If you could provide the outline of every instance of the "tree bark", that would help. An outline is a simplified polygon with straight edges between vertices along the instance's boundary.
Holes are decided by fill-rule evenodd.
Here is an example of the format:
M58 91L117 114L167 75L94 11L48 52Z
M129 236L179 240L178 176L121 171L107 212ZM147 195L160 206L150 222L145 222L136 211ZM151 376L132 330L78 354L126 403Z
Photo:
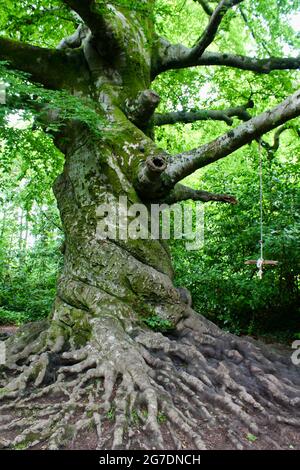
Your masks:
M58 281L56 300L49 321L24 326L16 336L7 340L7 362L1 373L1 433L10 435L0 439L2 448L26 448L38 446L53 449L67 446L92 425L96 438L96 448L181 448L186 447L203 449L210 445L205 437L219 426L224 429L227 446L240 449L250 447L240 430L258 435L268 426L299 426L299 374L288 358L255 342L225 333L193 310L173 284L173 272L170 254L163 240L125 238L121 236L105 239L99 236L99 225L104 219L103 203L114 207L126 196L129 205L143 202L149 215L151 202L182 199L213 200L235 203L234 197L195 191L176 184L170 185L162 176L173 170L173 160L151 140L151 116L158 101L151 91L151 69L155 52L148 47L156 41L151 15L154 1L143 2L147 12L113 8L100 12L93 1L83 2L65 0L66 4L79 13L90 31L83 37L77 55L84 55L91 86L82 88L76 82L71 92L94 101L94 110L99 119L92 127L81 119L69 119L56 135L56 145L65 155L64 171L53 184L66 239L63 270ZM237 138L228 137L225 143L213 144L219 158L238 147ZM118 47L113 46L114 54L103 54L99 48L107 34L117 39ZM256 136L251 122L238 133L240 146ZM261 442L273 448L280 447L263 432ZM114 414L114 424L107 424L108 413ZM144 121L141 104L149 120L149 127ZM109 18L109 26L97 34L99 24L106 27ZM272 129L271 116L264 130ZM35 74L34 78L44 83L45 78ZM23 68L19 56L15 68ZM216 158L209 154L209 162Z

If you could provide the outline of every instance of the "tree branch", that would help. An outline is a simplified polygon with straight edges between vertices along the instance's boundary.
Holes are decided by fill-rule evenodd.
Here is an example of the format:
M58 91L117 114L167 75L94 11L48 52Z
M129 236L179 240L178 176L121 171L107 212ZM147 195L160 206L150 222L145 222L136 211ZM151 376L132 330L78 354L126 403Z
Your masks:
M264 41L263 42L261 38L257 39L256 34L251 26L245 13L241 5L239 6L239 10L241 14L241 16L245 24L248 28L251 34L256 43L262 45L262 46L267 53L267 54L271 54L270 53Z
M138 171L136 179L134 182L135 187L140 194L143 195L144 199L151 200L157 197L162 191L162 184L161 175L165 170L167 166L167 160L166 155L157 153L157 155L151 155L143 162Z
M300 129L295 126L291 124L288 123L278 128L274 134L273 144L271 146L268 142L261 139L260 141L262 146L266 149L268 153L270 158L274 158L275 154L279 148L280 144L280 138L283 132L287 130L292 130L295 132L298 137L300 137Z
M212 7L209 4L207 0L193 0L196 2L201 5L201 6L206 14L210 16L212 15L214 11Z
M119 45L112 29L109 24L105 19L102 10L105 7L97 4L95 0L61 0L68 6L79 15L91 31L99 46L103 45L103 48L99 48L98 52L103 55L107 56L119 49Z
M233 204L237 204L236 198L230 195L212 193L200 190L195 190L189 187L180 184L176 184L174 188L167 196L163 201L168 204L173 204L181 201L190 200L206 202L211 202L209 201L228 203Z
M273 129L296 117L300 116L300 90L297 91L271 110L265 112L253 118L209 143L204 145L199 148L177 155L171 158L166 170L163 175L164 184L172 188L179 181L196 170L227 156L239 148L247 144Z
M274 139L273 144L271 147L271 149L273 152L274 154L279 148L280 142L280 138L281 134L287 130L293 129L292 125L286 124L277 129L277 130L274 135ZM300 135L299 134L299 128L297 133L299 138Z
M61 40L58 46L57 45L57 49L74 49L79 48L84 40L88 35L89 33L89 28L84 24L80 24L77 28L75 32L71 35Z
M198 110L187 112L188 111L171 112L162 114L158 113L154 115L154 126L161 126L169 124L174 124L179 122L184 123L192 123L197 121L210 120L215 120L222 121L226 122L229 126L233 125L233 117L237 117L244 121L251 119L251 115L247 111L248 108L253 108L254 104L253 101L249 101L246 105L235 107L230 108L223 110Z
M160 102L160 98L158 94L152 90L144 90L139 93L135 100L128 100L124 111L129 119L136 125L140 128L144 130L148 126L149 122L152 117L155 110Z
M62 2L78 14L93 33L97 33L100 26L100 31L102 28L106 29L106 24L104 20L103 16L97 8L94 0L62 0Z
M73 51L67 54L63 51L38 47L4 38L0 38L0 60L9 62L9 68L29 73L34 81L44 85L49 88L55 89L68 88L68 85L74 87L79 73L84 77L88 73L85 61L81 51Z
M214 40L217 33L219 27L223 18L229 9L238 4L244 0L221 0L211 17L208 26L199 39L196 45L191 49L190 54L190 60L196 57L199 59L207 48Z
M300 56L296 57L285 58L271 57L263 59L254 58L246 56L224 53L210 52L206 51L200 56L191 56L192 49L188 48L181 44L173 45L161 37L159 40L156 61L153 62L152 73L152 78L165 71L173 69L179 69L197 66L224 66L231 67L263 74L267 74L274 70L300 69Z

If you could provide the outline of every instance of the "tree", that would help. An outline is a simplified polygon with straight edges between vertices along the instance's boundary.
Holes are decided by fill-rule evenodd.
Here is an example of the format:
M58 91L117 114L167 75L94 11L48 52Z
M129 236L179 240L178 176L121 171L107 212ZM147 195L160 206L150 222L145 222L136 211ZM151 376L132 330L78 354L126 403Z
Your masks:
M92 422L96 426L99 447L141 447L162 448L167 445L165 435L170 435L173 447L181 447L183 439L188 439L192 447L205 448L205 435L198 426L206 422L208 427L221 422L233 447L240 448L244 445L238 434L241 425L257 436L265 423L296 426L299 415L299 377L289 358L254 342L225 333L184 303L172 282L173 270L168 249L163 240L102 239L97 236L100 205L109 203L117 204L120 196L126 196L131 204L142 202L150 209L152 203L171 203L190 199L236 203L234 196L194 190L181 184L183 179L197 170L231 154L236 150L300 115L300 91L296 91L271 109L251 118L248 111L254 104L252 100L227 109L154 114L161 98L150 88L153 79L167 70L206 66L230 67L267 75L273 70L299 69L300 58L258 58L208 51L208 47L215 41L223 19L242 0L223 0L216 6L211 2L198 2L208 16L208 24L193 48L171 43L156 34L153 16L154 0L133 3L128 1L60 0L48 11L38 1L38 8L31 8L30 25L47 11L57 19L64 14L77 26L75 33L62 40L56 49L33 45L4 37L0 37L0 59L5 62L6 80L11 80L12 94L8 93L7 106L16 109L28 109L35 114L37 126L52 134L56 146L66 156L63 172L55 181L54 187L65 235L64 268L57 285L57 295L49 321L27 325L14 337L7 341L7 363L2 374L2 408L9 422L1 427L15 432L13 438L1 441L3 447L29 447L43 441L51 449L66 445ZM234 116L243 121L239 126L210 142L192 150L170 155L156 145L153 137L155 125L211 119L222 120L231 125ZM105 437L101 430L101 422L113 408L116 421ZM132 422L133 412L144 425L144 433L137 433ZM156 321L164 332L152 331L148 325ZM167 419L163 433L158 421L160 413ZM32 416L19 420L24 408L31 410ZM127 420L131 421L131 431L127 432ZM58 397L54 406L51 397Z

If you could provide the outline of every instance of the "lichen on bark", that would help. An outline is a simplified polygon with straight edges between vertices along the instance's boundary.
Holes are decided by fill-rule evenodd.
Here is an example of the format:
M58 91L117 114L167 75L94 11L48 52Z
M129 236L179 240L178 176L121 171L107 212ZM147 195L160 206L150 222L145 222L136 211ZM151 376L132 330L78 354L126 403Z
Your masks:
M116 205L121 197L126 197L129 204L143 202L148 206L171 192L171 177L158 178L165 170L165 153L151 140L151 114L147 130L144 122L133 122L138 114L131 103L140 105L139 95L154 97L149 92L153 73L155 36L151 12L153 1L144 2L146 10L136 12L112 6L104 19L91 21L88 10L81 13L88 25L87 33L73 52L82 58L88 71L89 86L84 89L67 81L65 87L70 93L94 100L99 126L96 130L75 117L68 120L56 135L55 142L65 156L64 170L53 185L65 234L64 266L58 281L56 301L48 321L24 326L15 336L6 341L8 362L1 370L1 410L0 431L5 437L0 439L0 446L4 448L65 448L77 439L78 435L92 426L97 437L96 448L183 448L188 441L190 447L203 449L207 446L206 435L217 427L224 428L230 446L238 449L249 447L243 436L248 431L260 437L269 447L278 448L278 444L267 437L268 426L299 427L300 405L299 393L300 387L299 371L288 358L255 342L225 333L192 310L181 298L173 283L173 272L170 254L163 240L101 239L98 234L99 208L104 204ZM151 320L169 326L164 333L150 330ZM105 25L109 18L110 28L97 33L97 21ZM113 408L114 422L107 431L107 416ZM67 5L84 7L78 0L66 0ZM103 41L109 36L112 40L108 47L109 57ZM158 422L162 413L165 417L164 424ZM138 416L139 426L131 418Z

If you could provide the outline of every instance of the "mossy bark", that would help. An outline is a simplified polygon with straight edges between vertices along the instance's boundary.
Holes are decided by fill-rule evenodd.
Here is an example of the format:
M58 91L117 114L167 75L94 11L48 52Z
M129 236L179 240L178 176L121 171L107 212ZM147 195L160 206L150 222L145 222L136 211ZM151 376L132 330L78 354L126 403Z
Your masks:
M56 137L57 145L65 155L65 167L54 186L66 238L64 267L58 282L57 296L49 322L24 326L16 336L7 340L7 363L1 374L1 432L0 447L11 448L43 447L53 449L67 446L92 425L97 436L95 448L209 448L206 437L218 427L226 433L226 446L241 449L250 445L244 437L247 430L260 437L266 447L279 448L278 444L268 436L268 426L277 425L288 436L288 427L299 427L300 405L299 393L300 385L299 372L289 358L254 342L225 333L183 303L173 284L173 271L169 252L163 240L101 239L97 229L100 222L99 207L104 204L116 205L121 197L127 197L128 204L151 201L155 182L155 158L163 168L163 151L157 147L151 138L151 123L137 122L135 108L141 94L149 97L152 110L155 96L144 91L149 89L155 55L155 37L151 15L152 1L147 1L139 12L111 9L111 19L117 46L109 64L107 54L95 47L95 37L88 35L83 39L80 52L84 57L89 70L90 85L83 87L80 79L69 88L73 93L93 100L98 122L92 128L86 123L70 119ZM153 316L169 324L169 334L151 331L144 322ZM107 429L108 412L114 419L114 425Z
M66 237L63 272L58 283L58 291L53 316L53 322L64 330L69 331L67 326L80 322L81 330L86 317L93 318L98 317L113 316L126 324L139 323L150 315L156 315L171 323L174 327L184 314L185 305L180 302L180 297L172 282L173 273L169 249L163 240L152 240L149 233L149 239L120 239L117 231L115 239L101 239L98 227L104 220L103 212L98 210L104 205L110 205L112 211L119 206L119 197L127 198L128 205L142 202L134 187L132 180L138 168L150 154L157 151L154 143L119 113L121 117L115 120L108 136L93 136L88 129L74 128L71 146L65 151L66 161L63 174L58 177L54 187ZM65 147L67 139L63 140Z
M98 128L90 129L85 124L76 121L68 122L63 131L57 138L57 145L65 153L65 165L63 173L55 182L54 189L64 228L66 241L64 269L58 284L58 292L52 320L57 335L57 328L62 328L64 334L67 325L73 324L74 316L82 318L80 322L86 317L98 317L113 316L126 324L139 323L148 315L158 315L174 326L183 317L185 308L172 282L173 273L170 255L166 243L161 240L126 239L100 240L97 228L100 222L99 209L104 203L117 207L120 197L126 197L129 205L147 200L147 195L139 192L135 182L140 169L147 160L163 153L146 133L151 134L151 125L146 125L142 117L155 109L157 95L144 92L150 88L155 35L152 15L153 1L148 1L135 10L111 6L111 16L116 46L110 67L104 57L95 50L94 39L88 35L82 40L82 46L91 74L91 87L86 97L95 103L94 110L99 119ZM135 112L138 105L139 121Z

